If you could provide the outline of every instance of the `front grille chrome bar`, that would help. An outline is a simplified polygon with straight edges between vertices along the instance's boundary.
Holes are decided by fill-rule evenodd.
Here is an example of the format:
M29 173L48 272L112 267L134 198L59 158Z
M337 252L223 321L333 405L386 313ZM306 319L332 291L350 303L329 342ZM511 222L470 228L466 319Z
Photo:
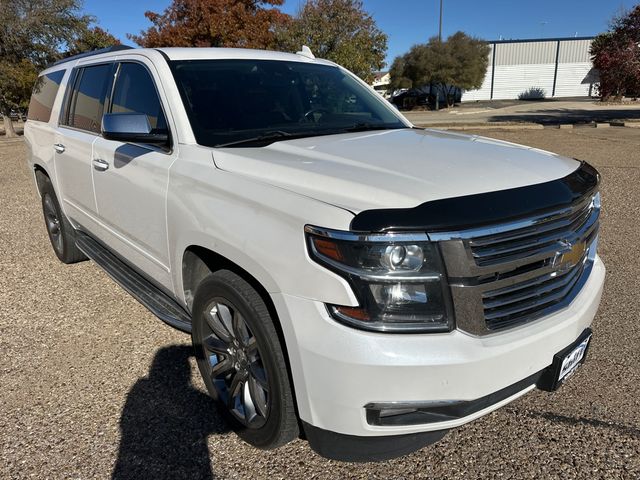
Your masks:
M458 328L474 335L485 335L531 322L567 306L579 292L589 275L595 256L599 223L600 203L598 194L589 194L569 207L550 212L543 212L535 217L483 228L452 232L429 234L430 239L438 242L444 259L452 295Z

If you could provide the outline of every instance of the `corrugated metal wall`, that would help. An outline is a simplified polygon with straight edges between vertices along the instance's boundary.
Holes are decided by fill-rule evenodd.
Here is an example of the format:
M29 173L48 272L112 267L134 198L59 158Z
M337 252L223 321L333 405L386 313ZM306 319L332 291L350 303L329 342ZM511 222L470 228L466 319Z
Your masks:
M498 43L496 51L496 67L524 64L546 64L555 62L556 48L557 42L553 41L539 41L535 42Z
M496 66L495 70L493 93L493 99L515 99L521 96L530 96L537 91L543 92L543 97L551 97L552 92L555 67L555 63L546 63L544 64L529 64L507 65Z
M559 63L591 63L589 51L592 39L582 39L580 40L560 40Z
M465 91L462 96L462 101L498 99L516 99L540 92L546 97L589 96L593 90L593 75L590 74L592 67L589 53L589 49L592 39L567 39L503 42L495 42L491 44L491 51L489 55L489 66L482 86L479 90Z
M593 67L590 57L589 50L592 40L588 39L581 40L560 41L559 45L558 64L558 69L555 94L556 97L583 96L589 96L595 93L593 89L594 78L590 73Z
M482 85L480 89L467 91L463 92L462 101L488 100L491 96L492 77L493 65L493 60L494 44L490 45L489 61L487 71Z

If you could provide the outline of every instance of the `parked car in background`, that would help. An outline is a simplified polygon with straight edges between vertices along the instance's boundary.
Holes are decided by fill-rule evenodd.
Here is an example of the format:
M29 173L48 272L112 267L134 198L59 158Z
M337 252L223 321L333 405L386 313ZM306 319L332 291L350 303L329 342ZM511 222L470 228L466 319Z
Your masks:
M27 118L27 115L23 111L11 109L9 114L9 118L14 121L18 121L20 120L24 122L26 122Z
M276 448L302 435L321 456L350 461L380 460L408 453L443 437L447 431L489 413L537 387L551 392L565 382L585 359L592 334L590 327L602 295L605 268L597 254L600 201L598 172L585 162L522 146L480 137L416 128L376 92L340 65L314 58L307 48L297 54L237 49L187 48L131 49L121 47L65 59L42 72L33 93L25 129L29 163L41 200L45 223L54 252L64 264L91 259L165 323L190 333L203 381L242 439L259 448Z
M461 102L462 91L458 88L454 88L449 92L445 93L435 85L432 89L429 85L419 88L404 89L394 92L389 100L401 110L410 110L418 108L433 110L447 107L447 95L450 95L450 105Z

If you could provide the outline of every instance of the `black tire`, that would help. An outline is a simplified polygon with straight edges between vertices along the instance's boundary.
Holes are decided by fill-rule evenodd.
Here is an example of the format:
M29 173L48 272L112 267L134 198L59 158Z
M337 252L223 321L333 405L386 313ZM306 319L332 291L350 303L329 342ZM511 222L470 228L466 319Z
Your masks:
M271 449L281 446L298 437L298 423L284 354L272 319L262 298L251 285L238 275L228 270L220 270L206 277L198 287L195 295L193 309L192 339L199 368L208 391L222 406L231 426L244 441L258 448Z
M50 180L46 175L39 174L39 182L45 226L53 249L60 261L66 264L71 264L86 260L88 259L77 247L75 242L76 234L75 230L63 213L56 195Z

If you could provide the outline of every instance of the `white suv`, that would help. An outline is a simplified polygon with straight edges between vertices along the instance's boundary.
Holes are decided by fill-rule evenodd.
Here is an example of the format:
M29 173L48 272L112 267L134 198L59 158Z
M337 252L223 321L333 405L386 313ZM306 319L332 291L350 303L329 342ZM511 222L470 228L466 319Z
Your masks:
M230 421L243 439L259 448L274 448L302 435L325 457L354 461L392 458L438 440L450 429L480 417L537 387L553 391L584 361L606 271L596 252L600 204L597 172L586 163L530 148L479 137L416 128L357 77L334 63L313 58L307 48L297 54L235 49L130 49L120 48L73 57L44 70L35 86L25 130L31 166L42 201L47 229L56 254L65 264L91 258L164 322L191 333L199 366L208 391L225 406Z

